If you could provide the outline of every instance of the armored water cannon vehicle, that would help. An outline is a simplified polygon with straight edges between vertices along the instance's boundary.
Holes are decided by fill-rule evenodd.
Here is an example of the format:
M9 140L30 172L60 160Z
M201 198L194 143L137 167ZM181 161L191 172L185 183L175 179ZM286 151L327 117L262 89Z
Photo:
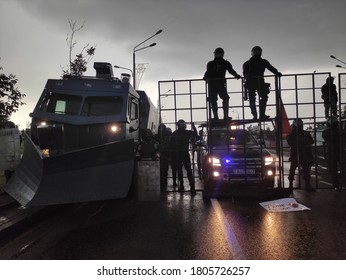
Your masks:
M25 206L59 204L121 198L126 197L130 191L134 176L136 153L139 145L141 132L146 131L156 132L158 124L158 112L144 91L137 92L129 83L129 78L125 74L121 79L113 77L112 65L104 62L95 62L94 67L96 71L96 77L81 77L65 76L61 79L49 79L37 104L32 113L31 135L24 133L24 155L14 175L5 187L5 191Z

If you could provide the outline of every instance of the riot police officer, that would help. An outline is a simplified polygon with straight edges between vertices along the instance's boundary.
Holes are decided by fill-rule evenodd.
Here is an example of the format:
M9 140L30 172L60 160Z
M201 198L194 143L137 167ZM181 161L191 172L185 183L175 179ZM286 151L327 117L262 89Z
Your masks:
M305 189L308 191L316 191L310 184L311 170L313 163L313 159L312 146L314 141L310 133L304 130L303 129L303 121L299 118L294 120L291 133L287 137L287 142L291 148L290 153L290 159L291 163L288 177L289 181L290 187L293 187L293 183L296 167L301 166L303 170L303 177L305 181Z
M190 141L194 141L197 136L197 131L193 122L192 125L192 130L187 130L186 122L181 118L177 123L177 129L172 134L172 139L173 143L174 151L172 155L172 163L176 168L178 174L179 186L179 191L183 191L184 189L183 171L182 169L183 165L186 171L190 186L191 193L195 194L195 185L193 176L192 172L190 155L189 151Z
M329 77L326 79L326 83L321 87L322 97L323 101L324 100L325 113L325 117L327 121L330 116L330 109L332 114L332 116L336 117L337 115L337 110L338 94L336 89L336 85L334 83L334 77Z
M265 59L261 58L262 54L262 48L258 46L252 47L251 53L252 57L247 61L243 65L243 74L246 80L245 87L248 92L249 98L249 103L252 115L254 120L257 120L256 99L256 90L259 96L259 110L260 120L265 120L269 119L269 116L265 114L267 104L268 96L270 92L270 84L266 83L263 76L266 69L267 69L277 76L281 77L282 74L275 68Z
M225 76L227 70L231 74L239 80L240 76L233 68L230 62L224 59L224 50L221 48L216 48L214 52L214 60L208 62L206 71L203 78L208 83L209 101L210 102L214 118L218 120L218 108L217 106L218 94L223 101L223 106L224 120L230 119L228 115L229 113L229 97L227 92L227 88Z

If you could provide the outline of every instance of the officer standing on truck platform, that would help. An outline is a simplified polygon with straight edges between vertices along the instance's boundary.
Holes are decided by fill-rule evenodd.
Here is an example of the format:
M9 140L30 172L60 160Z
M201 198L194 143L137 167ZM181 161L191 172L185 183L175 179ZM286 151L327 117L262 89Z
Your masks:
M216 48L214 52L214 60L208 62L206 71L203 78L208 84L208 89L209 95L208 99L211 105L212 110L214 119L218 120L218 108L217 104L218 94L223 101L223 106L224 120L229 120L228 112L229 108L229 97L227 91L227 86L225 76L227 70L231 74L238 79L241 77L233 68L230 62L224 59L224 50L221 48Z
M270 92L270 84L265 82L264 77L264 73L266 69L267 69L277 76L281 77L282 74L275 68L266 60L261 58L262 52L262 48L258 46L252 47L251 53L252 57L247 61L243 65L243 73L245 80L245 88L248 92L249 98L249 103L252 115L254 120L258 120L257 112L256 107L256 90L259 96L259 108L260 120L266 120L270 118L269 116L265 114L267 104L268 96Z
M183 165L186 171L190 186L191 193L194 194L196 193L194 180L192 172L190 155L189 148L190 140L193 141L197 136L197 131L195 126L193 122L191 124L193 130L187 130L186 122L181 119L177 123L177 129L172 134L172 138L174 151L172 154L172 164L176 166L177 172L178 174L179 186L178 190L183 192L184 188L183 171L182 169Z
M327 121L330 116L330 109L331 111L331 116L337 117L337 110L338 94L336 89L336 85L334 83L334 77L329 77L326 79L326 83L321 87L322 97L323 101L324 100L325 113L325 117Z

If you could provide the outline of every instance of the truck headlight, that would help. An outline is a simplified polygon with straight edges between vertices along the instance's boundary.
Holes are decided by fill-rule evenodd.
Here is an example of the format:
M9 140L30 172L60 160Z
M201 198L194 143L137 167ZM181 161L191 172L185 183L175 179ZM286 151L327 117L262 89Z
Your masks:
M115 133L117 133L119 130L119 126L115 125L111 125L110 128L110 132Z
M264 163L265 165L269 165L273 163L274 161L273 157L271 156L266 156L264 159Z
M221 162L219 158L217 158L213 157L209 159L209 161L212 165L213 166L221 166Z

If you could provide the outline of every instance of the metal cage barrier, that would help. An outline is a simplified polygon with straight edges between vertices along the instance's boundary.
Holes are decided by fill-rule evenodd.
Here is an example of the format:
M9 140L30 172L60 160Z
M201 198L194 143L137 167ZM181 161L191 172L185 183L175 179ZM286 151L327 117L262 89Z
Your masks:
M321 88L327 78L331 76L330 72L315 73L286 74L279 78L272 75L263 77L271 85L266 112L270 115L270 119L263 121L253 121L248 102L245 97L243 79L227 78L226 83L229 100L229 115L234 119L230 122L249 131L259 140L265 143L264 147L275 154L276 162L275 188L284 188L288 187L289 153L290 149L285 138L293 121L299 118L304 122L304 129L310 132L314 139L313 154L315 159L311 172L311 182L317 188L328 188L332 187L324 152L324 144L321 135L327 124L324 114L324 105L321 95ZM190 130L192 122L196 125L197 131L202 130L204 139L213 127L209 125L211 121L211 108L208 101L208 90L207 83L201 79L187 79L185 80L176 80L158 81L158 87L159 95L158 106L160 114L160 122L163 123L173 131L176 129L176 124L179 119L184 119ZM341 136L344 134L342 129L346 126L343 120L346 105L342 99L346 90L346 73L339 73L338 78L338 95L339 101L338 105ZM189 150L191 157L193 174L197 189L203 189L203 183L200 182L198 173L199 169L194 143L191 143ZM295 173L295 181L294 188L303 188L301 167L298 167ZM345 178L345 158L341 157L340 165L341 179ZM220 97L218 103L218 110L222 108ZM342 136L342 146L344 150L345 137Z

